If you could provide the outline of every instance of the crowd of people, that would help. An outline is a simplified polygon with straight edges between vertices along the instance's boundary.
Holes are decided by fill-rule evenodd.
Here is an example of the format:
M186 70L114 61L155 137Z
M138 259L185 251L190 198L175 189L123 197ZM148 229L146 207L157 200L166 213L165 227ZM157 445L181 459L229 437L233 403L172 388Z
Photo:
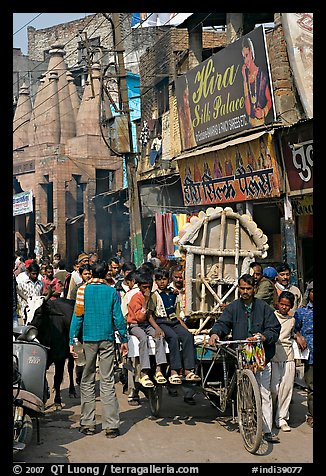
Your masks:
M83 342L86 361L80 380L81 408L80 431L87 435L95 434L95 386L97 370L99 370L102 411L102 428L109 439L119 435L119 406L115 389L114 368L116 354L115 343L118 334L121 357L128 357L128 346L131 336L137 339L139 351L139 369L138 382L144 390L158 384L166 384L170 396L178 395L178 386L184 393L184 403L195 405L194 390L182 386L183 381L200 382L201 378L196 373L196 354L193 334L188 329L184 311L185 305L184 272L183 264L177 263L167 267L158 259L154 249L147 257L147 261L137 268L134 263L125 261L119 249L115 255L107 261L101 260L96 252L80 253L74 263L72 271L65 270L66 265L58 252L52 259L45 257L38 262L34 254L30 254L24 259L19 252L15 253L13 271L13 326L26 322L25 309L31 296L50 295L50 299L65 298L75 302L69 335L70 352L77 359L73 344L76 337ZM309 349L308 358L304 360L304 377L307 389L307 424L313 427L313 282L309 283L304 297L296 286L290 284L291 270L287 262L265 267L254 261L250 266L249 273L241 276L238 282L239 298L226 305L210 331L209 345L215 345L216 341L231 335L233 339L245 339L259 336L263 343L265 354L265 366L255 373L262 397L263 429L265 440L273 443L280 440L272 431L273 425L284 431L291 431L289 424L289 411L295 379L296 363L293 348L294 340L300 350ZM128 404L140 405L139 389L129 377L128 384ZM155 341L154 369L153 373L148 335Z
M238 281L238 288L240 297L225 307L221 315L210 330L210 345L215 345L217 341L231 335L233 339L246 339L259 338L263 343L265 355L265 364L263 369L258 369L255 374L260 390L262 401L262 411L264 439L269 442L276 443L280 441L278 436L272 432L273 426L285 432L291 431L288 421L290 416L289 411L295 380L296 361L294 353L293 343L296 342L300 350L309 349L308 359L304 359L304 378L307 389L307 399L308 409L306 417L307 424L313 428L313 282L308 283L307 290L304 298L298 287L290 284L291 268L287 263L280 263L273 267L264 267L259 263L253 261L250 265L250 272L241 276Z

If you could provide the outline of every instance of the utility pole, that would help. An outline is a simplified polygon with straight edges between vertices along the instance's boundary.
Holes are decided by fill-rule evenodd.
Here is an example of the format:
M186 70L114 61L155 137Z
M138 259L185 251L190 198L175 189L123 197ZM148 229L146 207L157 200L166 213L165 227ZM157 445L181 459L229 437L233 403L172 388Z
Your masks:
M85 38L85 45L87 54L86 57L88 73L89 78L90 78L92 93L93 99L95 96L94 87L92 73L91 61L90 54L90 48L87 36L87 32L84 32Z
M130 145L130 152L125 154L125 162L127 175L129 202L130 239L131 247L131 255L136 266L140 266L143 262L143 247L141 221L140 205L135 161L135 154L133 151L133 144L128 94L126 78L126 75L123 52L124 53L123 41L121 35L121 31L119 13L112 13L113 26L114 30L113 38L114 46L118 59L118 81L119 93L122 103L122 109L126 115L128 120L129 141Z

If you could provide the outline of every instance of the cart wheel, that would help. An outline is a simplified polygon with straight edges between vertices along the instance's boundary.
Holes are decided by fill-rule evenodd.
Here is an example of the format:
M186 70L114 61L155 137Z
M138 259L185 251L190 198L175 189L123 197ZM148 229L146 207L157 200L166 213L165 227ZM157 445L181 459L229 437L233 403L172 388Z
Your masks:
M259 387L255 377L252 371L248 369L244 369L242 375L238 380L237 403L237 408L238 420L240 432L244 442L244 445L247 451L254 454L260 446L262 439L262 414L261 397Z
M162 390L162 385L154 385L156 386L147 389L148 393L148 398L151 412L153 416L158 417L161 408L163 391Z

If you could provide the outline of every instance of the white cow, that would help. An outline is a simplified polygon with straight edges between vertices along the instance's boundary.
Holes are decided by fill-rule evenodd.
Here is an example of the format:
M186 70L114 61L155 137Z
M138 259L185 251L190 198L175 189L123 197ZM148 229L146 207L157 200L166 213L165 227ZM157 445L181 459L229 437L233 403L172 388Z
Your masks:
M44 301L47 297L48 296L29 296L27 300L27 305L24 310L26 319L26 325L29 325L33 319L35 311L40 307L41 307Z

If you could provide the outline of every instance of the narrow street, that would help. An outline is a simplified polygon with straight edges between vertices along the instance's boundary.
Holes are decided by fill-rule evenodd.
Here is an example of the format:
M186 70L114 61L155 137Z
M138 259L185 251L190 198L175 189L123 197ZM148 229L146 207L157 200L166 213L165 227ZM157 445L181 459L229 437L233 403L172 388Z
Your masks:
M295 386L293 399L290 409L290 425L293 430L289 433L278 432L281 442L274 445L263 443L257 455L252 455L245 450L237 425L231 423L231 416L217 418L217 411L200 393L195 396L198 405L190 406L183 402L183 395L180 389L178 397L170 397L164 388L161 417L157 418L151 416L148 401L141 392L141 407L130 407L127 402L127 395L122 394L122 385L117 383L117 389L121 415L121 436L113 440L106 439L100 425L100 404L98 396L97 417L97 433L93 436L83 436L78 432L80 413L80 399L71 399L68 395L68 383L66 374L62 393L64 405L61 411L55 411L52 405L53 395L48 403L45 417L41 420L41 444L37 445L35 431L33 441L22 453L15 456L13 461L38 464L47 463L65 464L70 463L181 463L189 464L202 463L309 463L313 463L313 431L304 421L306 409L306 392L301 386ZM53 372L52 366L49 372L49 383L51 384Z

